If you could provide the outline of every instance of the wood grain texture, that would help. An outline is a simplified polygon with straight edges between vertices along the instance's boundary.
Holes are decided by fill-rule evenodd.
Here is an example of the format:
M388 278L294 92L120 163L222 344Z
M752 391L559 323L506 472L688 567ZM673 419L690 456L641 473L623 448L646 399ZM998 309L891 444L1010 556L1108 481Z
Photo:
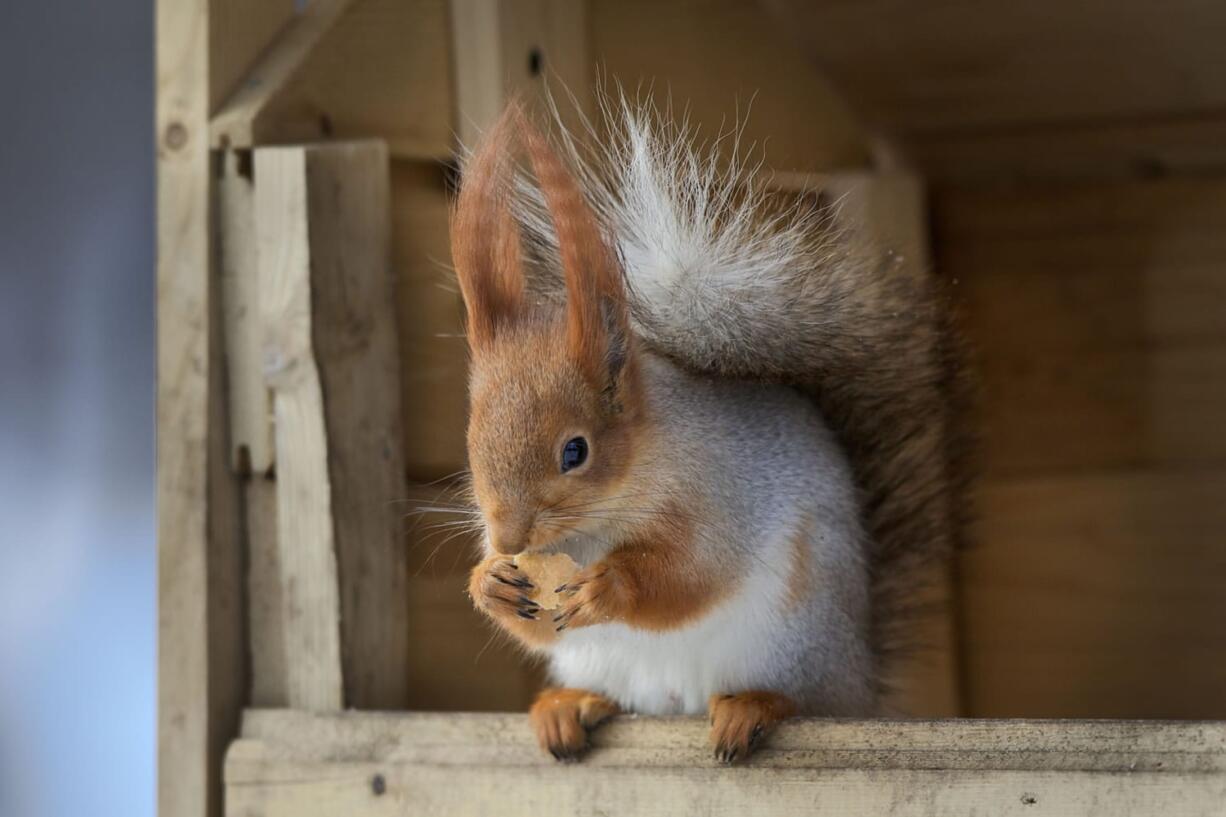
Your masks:
M210 4L201 0L159 1L156 8L157 277L157 331L158 673L158 812L169 817L210 817L222 813L221 758L225 746L237 732L239 711L246 701L238 493L229 465L221 299L212 268L212 188L207 139L207 120L210 95Z
M1226 529L1226 474L1220 471L1164 472L1033 477L989 484L983 491L982 547L969 553L963 563L964 645L968 666L970 712L1016 716L1226 718L1226 600L1221 591L1226 569L1223 533Z
M706 744L705 720L617 719L593 734L594 751L577 766L560 765L538 751L524 716L350 714L321 718L286 712L248 712L242 736L227 757L227 808L230 815L357 813L536 814L810 814L819 811L904 815L1034 814L1063 815L1144 815L1158 809L1179 815L1214 815L1226 794L1226 731L1221 724L986 722L962 721L793 721L783 724L746 767L718 767Z
M405 556L396 502L404 495L398 352L396 346L396 284L390 260L388 157L382 143L365 143L256 149L255 163L261 306L267 378L274 392L277 450L277 530L289 703L305 709L332 709L347 705L383 709L405 704Z
M399 155L421 158L446 158L452 153L452 108L445 0L317 0L296 17L253 68L246 82L227 100L212 122L212 144L240 147L324 138L381 138Z
M1069 469L1221 465L1226 462L1226 437L1214 431L1226 407L1226 307L1226 185L1219 178L950 191L937 196L936 220L942 272L955 281L966 302L966 324L984 363L984 414L989 474L1011 476Z
M328 470L339 572L342 653L346 706L391 710L405 706L406 559L398 503L405 494L399 353L397 346L397 282L391 262L389 168L388 150L381 141L318 145L303 149L306 160L312 302L312 343L319 370L328 443Z
M979 546L962 561L963 636L969 713L992 716L1218 717L1226 716L1226 634L1220 588L1226 577L1221 545L1226 538L1226 444L1219 426L1226 407L1226 187L1218 177L944 190L936 196L937 261L967 297L967 323L982 369L986 467Z
M277 462L277 558L282 588L282 617L288 703L292 707L313 710L339 709L344 705L336 531L329 468L329 444L320 371L313 346L314 324L313 268L306 151L301 148L262 148L255 151L254 165L257 178L255 208L258 240L260 315L267 382L272 391Z

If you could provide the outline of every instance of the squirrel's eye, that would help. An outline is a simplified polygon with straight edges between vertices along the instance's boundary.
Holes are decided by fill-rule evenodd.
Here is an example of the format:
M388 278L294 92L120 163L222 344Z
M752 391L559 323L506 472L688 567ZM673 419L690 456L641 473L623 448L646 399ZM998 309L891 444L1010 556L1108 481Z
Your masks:
M584 437L575 437L565 443L562 451L561 462L561 471L564 473L583 464L587 457L588 451L588 445Z

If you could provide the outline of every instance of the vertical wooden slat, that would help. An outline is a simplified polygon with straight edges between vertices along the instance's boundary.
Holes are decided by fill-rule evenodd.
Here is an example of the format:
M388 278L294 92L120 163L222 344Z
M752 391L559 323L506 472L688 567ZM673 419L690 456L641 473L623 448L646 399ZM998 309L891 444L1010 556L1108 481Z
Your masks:
M396 502L405 496L394 279L391 269L388 158L382 142L256 149L255 203L265 372L273 392L277 472L277 535L287 702L291 707L324 710L343 707L396 708L405 702L405 561Z
M224 746L237 731L237 717L244 700L244 661L237 487L229 468L220 302L211 266L211 181L208 139L210 4L205 0L159 0L156 10L156 30L158 263L157 268L158 352L157 425L159 584L158 812L165 817L203 817L221 814L220 764Z
M268 382L272 390L278 460L277 499L278 549L284 601L283 635L287 658L287 702L291 707L315 710L340 709L344 703L340 661L339 605L333 520L327 470L327 438L324 426L322 388L312 349L312 304L305 154L302 149L255 150L257 233L261 324Z
M473 146L484 129L493 123L511 95L520 94L528 105L538 104L548 88L559 100L562 111L571 112L568 96L573 95L580 111L587 107L593 70L588 57L586 0L451 0L452 48L456 94L456 131L464 145Z
M261 342L258 315L258 285L256 239L254 232L254 188L250 164L250 152L225 151L220 154L221 174L216 186L218 233L217 251L225 318L226 363L229 389L231 458L233 466L239 472L266 474L272 466L271 411L267 386L262 371Z

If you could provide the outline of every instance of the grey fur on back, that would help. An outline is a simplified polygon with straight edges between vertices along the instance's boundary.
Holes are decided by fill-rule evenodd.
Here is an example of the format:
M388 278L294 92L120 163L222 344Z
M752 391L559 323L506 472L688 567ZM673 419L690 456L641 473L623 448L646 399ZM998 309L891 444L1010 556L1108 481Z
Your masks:
M650 107L618 98L603 100L607 134L591 139L594 149L559 128L554 142L569 160L621 258L636 330L649 347L690 371L795 385L811 397L838 435L852 465L870 541L871 615L870 640L876 656L875 678L883 685L891 670L889 659L912 645L911 633L929 568L949 561L963 536L969 434L963 419L969 391L947 305L934 277L911 274L888 247L869 250L849 235L855 225L840 225L837 208L804 201L783 208L762 186L757 166L722 162L713 147L698 148L687 129L670 124ZM556 244L548 215L530 178L518 184L518 206L531 254L538 258L532 285L538 297L561 300L565 297L556 275Z

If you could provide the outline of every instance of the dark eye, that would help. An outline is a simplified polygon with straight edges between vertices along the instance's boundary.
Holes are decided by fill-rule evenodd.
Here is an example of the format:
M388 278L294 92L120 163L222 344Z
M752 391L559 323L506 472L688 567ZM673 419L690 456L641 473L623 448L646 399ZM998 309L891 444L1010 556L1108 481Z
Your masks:
M585 439L581 437L576 437L566 442L562 450L561 463L561 471L565 473L583 464L587 457L588 451L588 445Z

